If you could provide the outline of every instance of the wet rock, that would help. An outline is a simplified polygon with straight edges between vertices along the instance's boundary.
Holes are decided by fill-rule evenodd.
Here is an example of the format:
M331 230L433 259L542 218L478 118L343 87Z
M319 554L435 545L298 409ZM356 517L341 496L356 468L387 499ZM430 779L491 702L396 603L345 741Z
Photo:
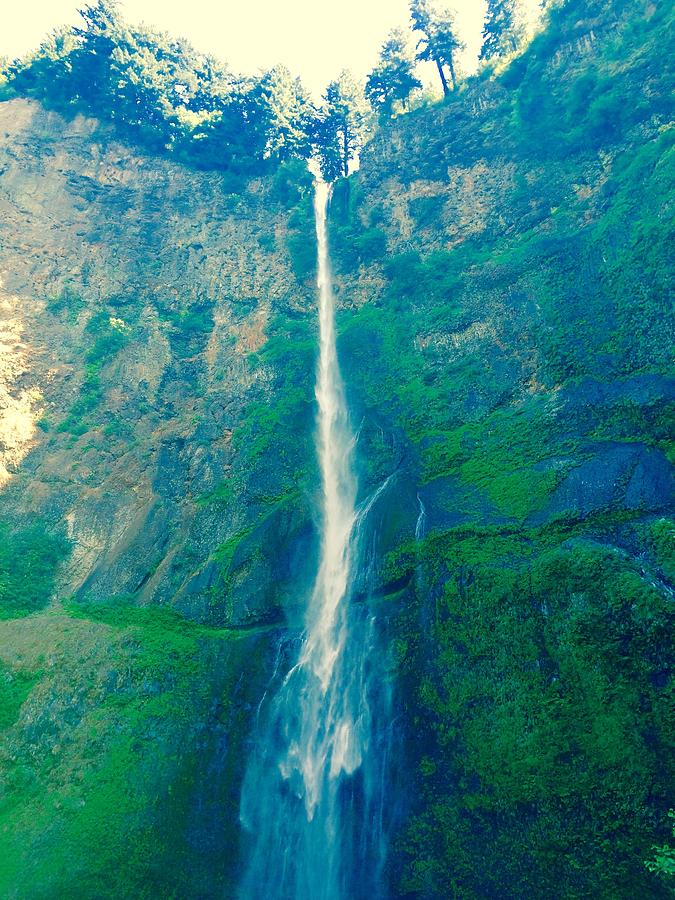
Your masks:
M655 512L666 508L672 503L675 484L672 468L665 457L659 450L638 444L612 444L601 449L590 458L574 468L556 489L543 515L532 517L536 521L567 515L584 518L593 513L605 510L641 510Z

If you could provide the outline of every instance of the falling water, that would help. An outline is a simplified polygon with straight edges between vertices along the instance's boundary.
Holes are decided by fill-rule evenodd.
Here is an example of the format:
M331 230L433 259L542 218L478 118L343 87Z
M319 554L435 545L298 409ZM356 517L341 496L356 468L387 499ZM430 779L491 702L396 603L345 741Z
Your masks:
M426 518L427 520L426 508L421 498L418 493L417 497L419 508L419 513L416 524L415 531L415 540L418 542L424 538L426 534Z
M326 218L331 188L320 182L316 185L315 210L318 252L319 329L320 348L316 379L317 421L316 446L322 486L319 568L311 595L301 646L285 646L290 668L287 675L273 687L267 707L259 711L254 748L242 790L241 819L249 838L247 865L239 895L246 900L374 900L385 895L383 876L386 845L385 779L390 741L390 699L386 676L379 670L376 624L366 605L350 602L359 568L365 518L386 488L387 482L358 507L354 470L355 435L351 429L337 355Z

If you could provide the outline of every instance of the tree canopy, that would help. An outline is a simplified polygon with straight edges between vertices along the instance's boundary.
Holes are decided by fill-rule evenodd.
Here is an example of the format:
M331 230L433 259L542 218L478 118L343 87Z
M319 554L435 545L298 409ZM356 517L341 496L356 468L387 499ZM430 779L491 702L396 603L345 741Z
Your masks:
M323 176L330 180L347 176L374 122L368 103L382 123L407 108L411 94L423 87L416 73L417 62L434 63L446 97L458 84L456 56L463 48L451 11L434 6L433 0L410 0L411 29L417 39L414 48L405 30L393 29L381 47L378 61L362 86L346 71L328 85L321 103L317 107L300 81L286 68L279 65L255 77L237 75L213 57L199 53L186 41L143 26L130 26L122 17L117 0L97 0L82 8L80 26L55 30L34 52L13 63L0 59L0 90L5 97L14 93L37 98L47 106L65 113L81 111L113 124L119 135L158 153L168 153L191 165L228 172L236 180L264 173L289 160L317 157ZM516 0L488 0L481 58L486 59L516 50L524 32Z
M449 91L446 69L450 72L453 89L457 89L457 75L455 61L455 54L464 49L465 45L459 38L452 12L448 9L438 10L427 0L411 0L410 9L413 31L420 34L417 44L417 60L422 61L430 61L436 65L444 94L448 95Z
M402 29L395 29L389 35L381 49L378 63L366 80L365 94L373 109L377 111L384 120L391 117L397 104L405 106L412 92L422 88L422 83L415 75L416 60L408 36Z
M362 86L355 79L349 71L343 71L337 79L329 84L324 96L324 102L316 120L314 140L324 180L331 181L349 174L351 164L356 158L366 138L370 123L370 116Z
M486 17L483 30L480 60L487 60L517 51L523 38L525 30L517 0L488 0Z
M224 170L236 175L253 175L291 157L308 157L311 151L311 124L315 113L302 84L283 68L276 68L255 79L237 76L211 57L198 53L188 42L145 27L130 27L122 18L115 0L100 0L81 9L82 24L77 28L56 30L34 53L6 67L8 82L16 92L38 98L47 105L64 112L81 110L113 123L121 136L133 138L154 152L168 152L193 165Z

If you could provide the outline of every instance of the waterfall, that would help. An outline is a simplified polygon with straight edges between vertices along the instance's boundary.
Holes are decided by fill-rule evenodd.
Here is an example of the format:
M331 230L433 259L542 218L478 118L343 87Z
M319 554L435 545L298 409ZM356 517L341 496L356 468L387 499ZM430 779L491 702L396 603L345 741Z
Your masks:
M426 509L421 497L417 493L417 497L419 508L419 514L416 522L415 533L415 539L417 543L424 538L426 534Z
M317 405L316 449L321 479L321 524L319 561L300 647L287 644L288 671L270 690L266 708L261 710L241 797L241 820L248 837L245 869L240 890L242 900L374 900L385 895L383 884L387 822L385 792L390 736L390 692L377 647L377 625L366 604L351 603L366 517L386 487L386 483L358 507L354 468L355 436L350 423L337 354L327 228L330 186L318 181L314 200L318 250L319 354L315 389Z

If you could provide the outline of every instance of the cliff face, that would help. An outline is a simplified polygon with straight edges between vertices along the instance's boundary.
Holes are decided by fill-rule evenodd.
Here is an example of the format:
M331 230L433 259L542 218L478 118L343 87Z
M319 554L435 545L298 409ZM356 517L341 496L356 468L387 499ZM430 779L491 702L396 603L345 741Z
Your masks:
M411 796L390 858L393 897L666 897L667 887L643 867L654 843L664 843L672 770L673 413L672 306L668 245L672 232L672 100L662 59L669 12L650 3L569 4L500 78L475 81L444 107L418 111L386 125L366 150L360 175L336 186L330 219L339 304L340 357L359 438L361 494L394 475L373 515L368 544L371 601L395 657L401 756ZM1 301L0 435L3 537L26 566L0 589L2 762L9 774L2 801L0 886L9 897L231 896L237 867L236 803L252 710L263 692L273 650L301 613L315 553L312 380L315 355L310 184L299 166L233 195L222 175L196 172L122 146L92 120L65 121L26 100L0 103L0 283Z
M54 526L65 523L74 549L61 573L60 592L99 600L128 593L141 602L170 603L194 618L212 617L209 573L203 569L212 552L248 523L248 511L225 500L243 484L248 473L237 472L232 437L252 388L263 397L270 372L250 366L250 355L264 346L269 322L280 313L306 312L309 296L293 277L286 245L289 217L271 195L276 185L251 184L245 195L229 195L221 177L190 171L137 153L116 143L91 120L66 122L29 101L15 100L0 107L2 189L1 256L4 357L2 478L6 508L19 517L37 513ZM289 522L284 538L289 539L295 526ZM214 492L221 503L208 503Z
M395 496L390 496L380 575L382 606L394 615L400 691L409 724L408 767L417 774L415 807L398 843L404 894L425 897L666 896L668 887L644 869L653 834L672 803L669 782L673 761L670 737L673 569L673 359L672 274L667 243L672 239L672 104L659 60L664 20L652 4L568 4L525 56L496 81L477 82L435 114L421 112L392 123L367 149L358 182L337 195L333 210L334 250L344 297L353 302L343 313L341 351L354 406L367 418L361 433L365 459L399 459ZM418 496L424 510L425 539L414 541Z
M223 178L182 168L121 146L92 120L66 121L30 101L0 103L0 304L1 328L0 445L2 498L0 568L0 724L3 729L0 891L4 896L219 896L232 894L237 839L238 787L246 756L244 743L267 676L262 664L274 643L264 631L204 630L175 618L173 608L191 620L229 624L278 617L278 603L303 568L292 556L311 556L312 533L301 496L293 510L277 509L274 478L252 468L232 439L254 397L262 409L273 402L275 368L251 362L277 316L307 316L313 293L293 275L290 246L300 239L285 207L307 188L302 170L233 196ZM250 535L251 552L240 551L238 581L224 582L235 539ZM309 423L297 444L298 452L312 443Z

